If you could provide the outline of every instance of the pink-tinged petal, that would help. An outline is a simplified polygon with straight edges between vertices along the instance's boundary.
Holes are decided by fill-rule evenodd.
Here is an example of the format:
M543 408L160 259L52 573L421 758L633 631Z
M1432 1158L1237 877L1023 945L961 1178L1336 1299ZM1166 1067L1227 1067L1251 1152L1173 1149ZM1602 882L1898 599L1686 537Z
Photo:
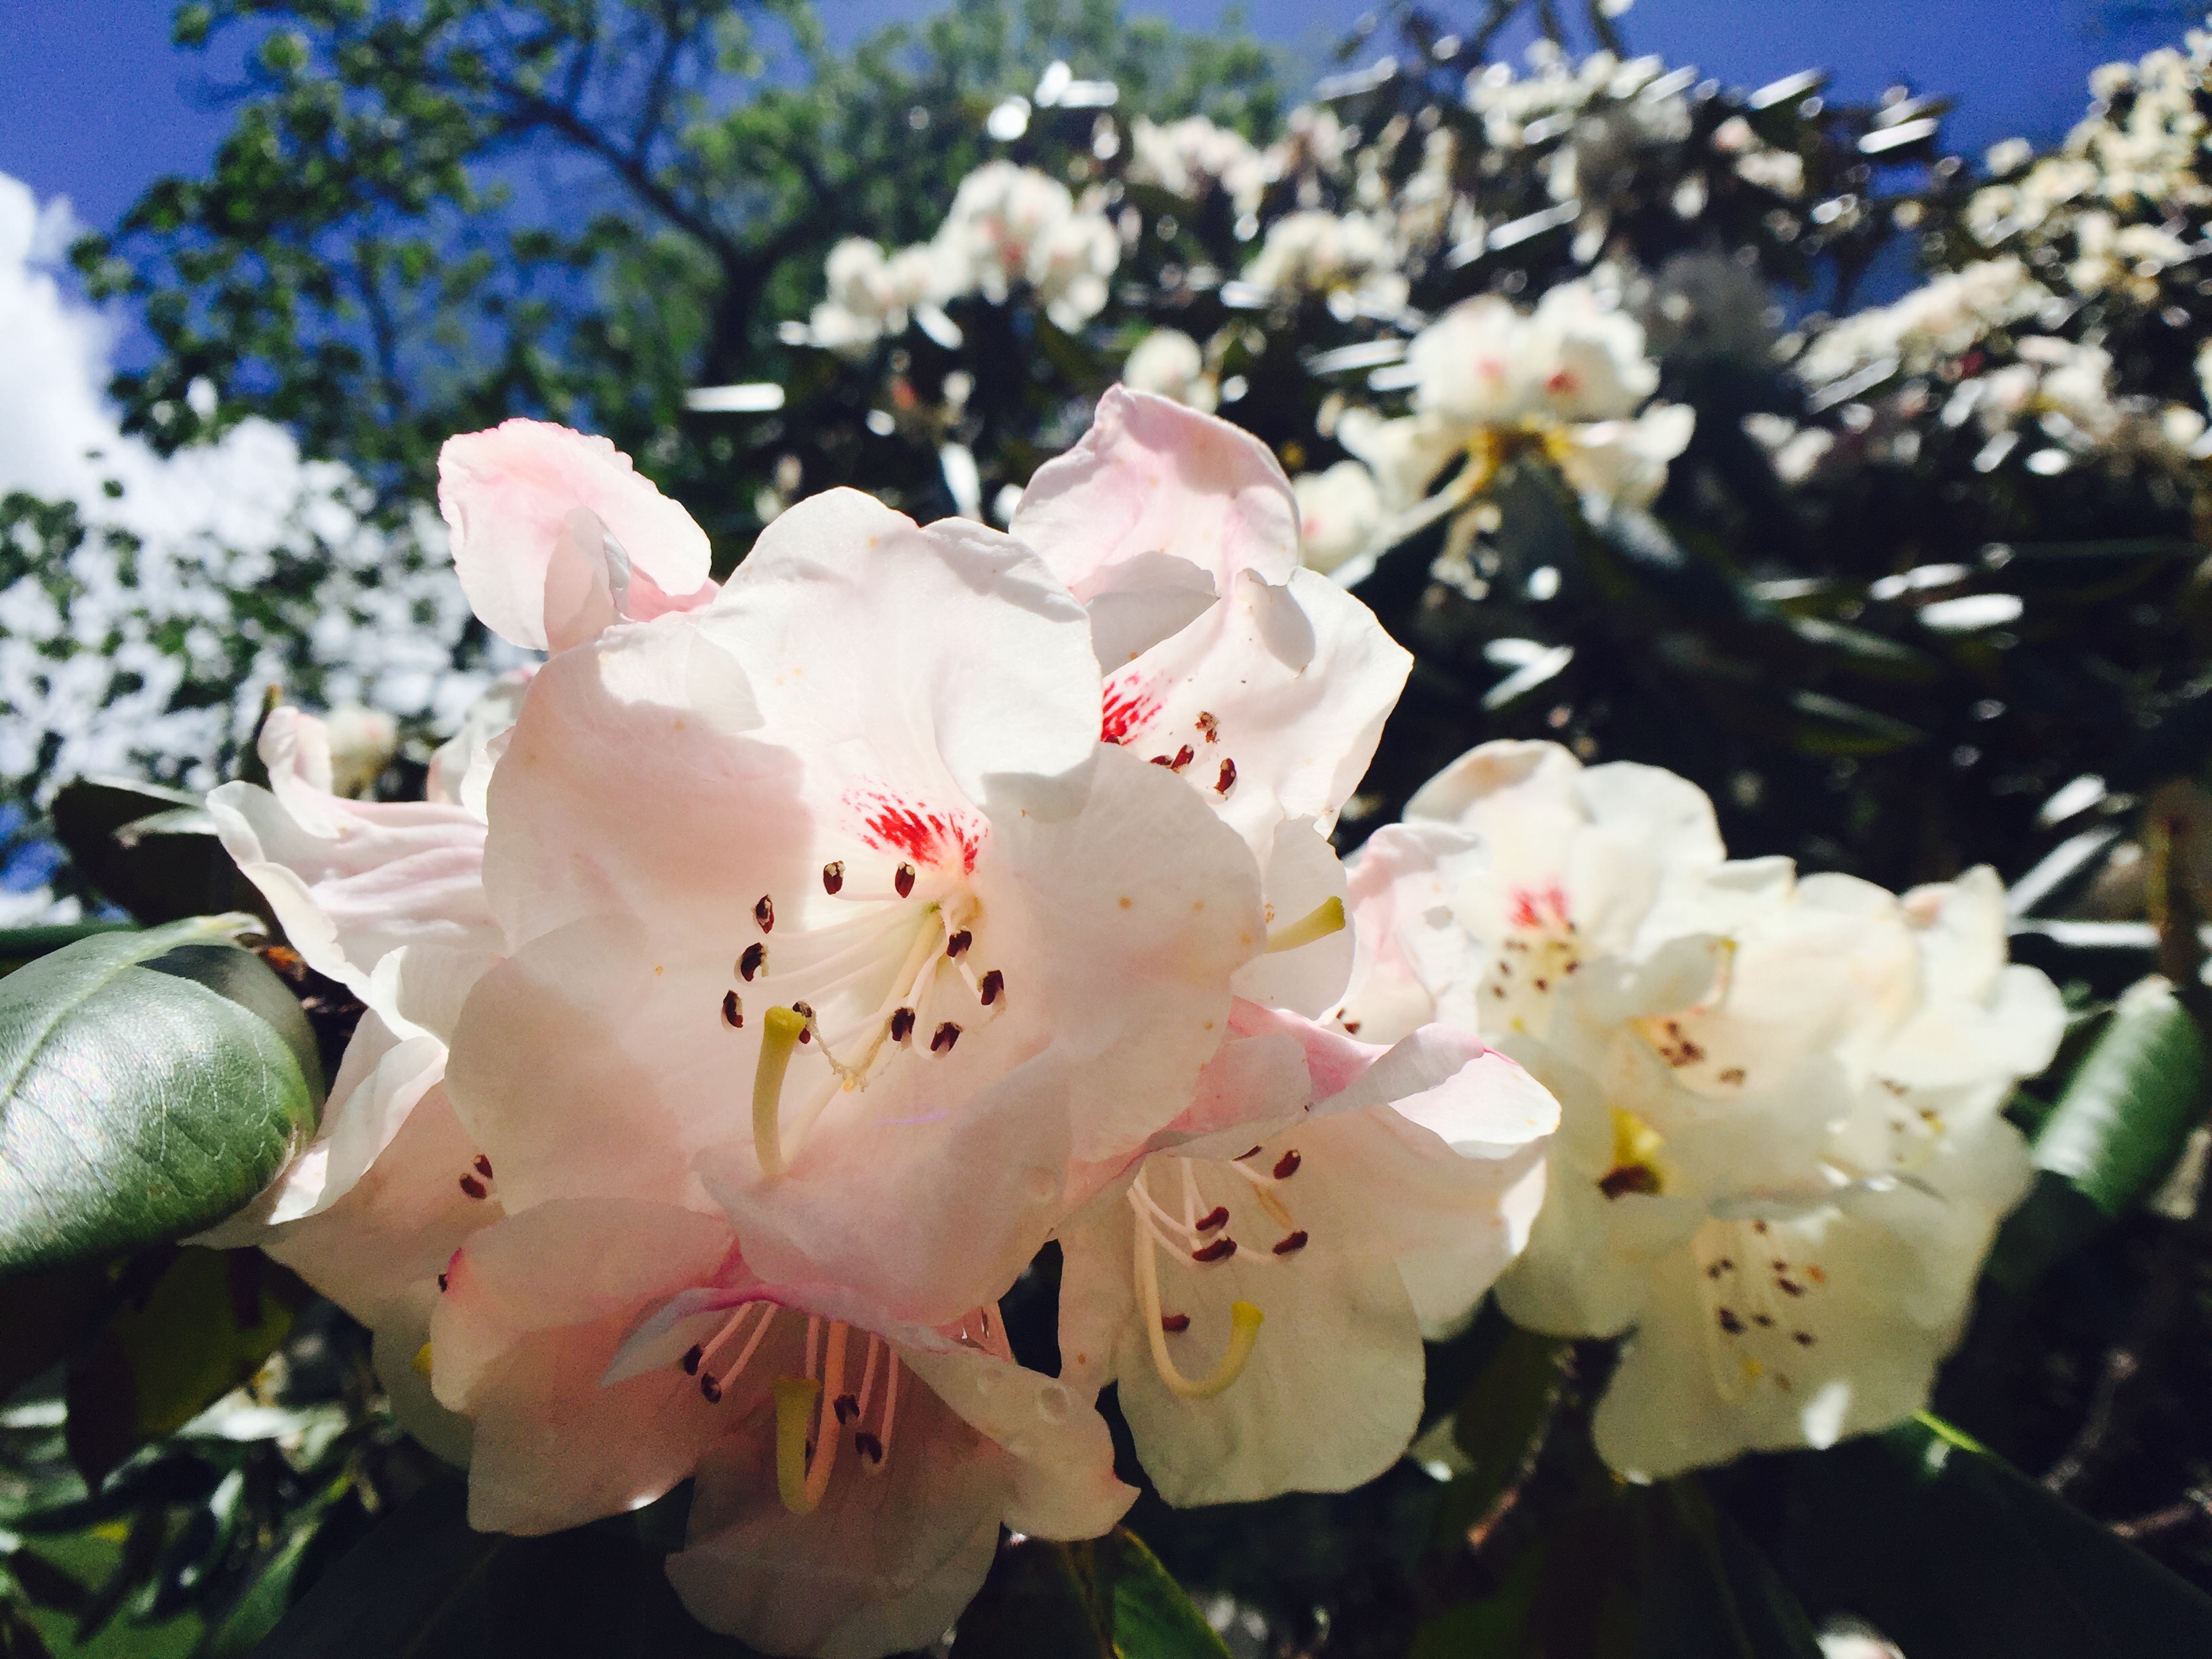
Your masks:
M1267 922L1272 933L1291 927L1334 900L1346 923L1307 943L1261 954L1239 969L1232 985L1238 997L1317 1018L1335 1007L1346 992L1357 946L1348 903L1350 895L1346 872L1326 838L1310 819L1288 819L1277 827L1266 865L1263 884Z
M234 782L215 790L208 804L226 849L269 901L290 943L311 966L354 991L404 1034L418 1029L399 1006L395 954L418 946L457 952L465 957L489 957L504 945L482 887L484 825L463 807L434 804L356 802L328 793L327 744L319 722L291 708L279 708L266 722L259 746L271 780L269 790Z
M1116 386L1102 397L1091 428L1075 447L1039 469L1024 491L1011 531L1042 554L1054 570L1087 605L1102 594L1149 586L1130 563L1163 552L1210 575L1214 592L1225 595L1237 574L1247 570L1278 584L1298 567L1298 511L1287 478L1267 447L1231 424L1157 396Z
M451 532L456 573L475 612L495 634L528 649L558 648L591 637L617 616L642 619L702 604L713 596L708 538L680 506L663 496L609 441L544 422L514 418L495 428L450 439L440 455L440 504ZM623 568L590 538L593 526L616 544ZM549 638L549 621L565 633L559 641Z
M699 1468L687 1547L667 1560L668 1577L690 1613L711 1629L738 1636L760 1652L816 1659L870 1659L929 1645L941 1637L980 1589L995 1553L1017 1461L951 1413L931 1390L909 1383L900 1394L898 1437L880 1476L841 1468L811 1514L790 1515L777 1500L774 1416L767 1414L721 1444Z
M441 1087L433 1087L416 1101L392 1140L349 1190L326 1210L271 1229L259 1240L268 1253L365 1324L377 1328L398 1317L421 1286L430 1284L470 1235L499 1218L502 1211L496 1182L484 1180L477 1166L479 1151L456 1119Z
M604 1387L600 1379L638 1313L678 1287L708 1278L732 1253L733 1239L720 1219L652 1205L597 1200L539 1206L478 1234L452 1261L431 1329L434 1378L441 1402L474 1419L470 1520L479 1529L536 1534L635 1508L683 1480L726 1428L680 1365L661 1368Z
M1477 946L1451 910L1452 898L1464 873L1482 867L1484 854L1477 839L1440 823L1412 823L1385 825L1372 835L1346 867L1356 957L1340 1016L1346 1030L1373 1042L1390 1042L1435 1018L1468 1031L1478 1028L1472 993L1480 978Z
M1313 818L1325 835L1364 774L1411 666L1411 656L1393 641L1363 603L1316 573L1297 569L1279 585L1246 570L1224 585L1223 602L1109 677L1103 695L1103 736L1181 775L1266 858L1277 826L1287 819Z
M404 1305L388 1315L372 1334L371 1364L398 1425L445 1462L465 1470L471 1460L473 1425L468 1418L440 1405L418 1358L428 1340L438 1293L434 1281L425 1281L411 1288Z
M1115 1170L1185 1101L1229 1030L1228 977L1260 937L1255 872L1241 844L1178 784L1121 754L1103 751L1085 808L1069 819L1011 818L1003 830L1004 861L979 864L974 887L983 915L998 919L993 963L1005 963L1004 1000L975 1012L949 1053L916 1055L860 1091L838 1089L822 1073L826 1101L781 1177L757 1176L750 1154L701 1161L764 1276L803 1278L809 1269L860 1287L908 1316L933 1322L1000 1293L1084 1190L1091 1165ZM854 1217L898 1216L902 1248L893 1251Z

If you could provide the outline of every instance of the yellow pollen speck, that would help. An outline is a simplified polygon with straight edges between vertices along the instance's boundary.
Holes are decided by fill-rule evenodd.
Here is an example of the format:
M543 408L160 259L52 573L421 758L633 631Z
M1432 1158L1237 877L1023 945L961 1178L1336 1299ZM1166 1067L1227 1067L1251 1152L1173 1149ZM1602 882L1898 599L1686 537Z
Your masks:
M1201 899L1194 901L1192 908L1194 912L1202 912L1205 907L1205 901Z
M1741 1362L1744 1374L1747 1379L1755 1380L1764 1374L1764 1365L1755 1359L1747 1358Z
M420 1375L427 1378L432 1375L433 1364L433 1351L431 1343L426 1341L415 1353L411 1361L412 1368Z
M665 965L656 964L653 969L655 975L661 975L665 971Z
M674 719L672 722L672 728L677 731L684 731L686 727L686 721L680 716Z
M1132 908L1133 901L1129 896L1122 896L1119 901L1120 908L1127 909Z

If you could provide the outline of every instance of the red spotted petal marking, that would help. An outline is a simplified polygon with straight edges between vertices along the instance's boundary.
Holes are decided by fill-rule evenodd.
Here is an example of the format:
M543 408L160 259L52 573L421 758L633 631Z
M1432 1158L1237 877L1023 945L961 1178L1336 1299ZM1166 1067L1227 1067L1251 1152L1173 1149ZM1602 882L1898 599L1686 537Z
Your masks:
M906 853L917 863L948 867L957 862L962 873L973 873L976 857L988 830L983 823L962 811L927 807L884 793L858 792L847 797L846 805L860 818L866 839L880 851Z
M1516 889L1511 893L1511 926L1533 929L1565 922L1568 917L1568 902L1562 888L1556 884L1541 890Z
M1124 744L1159 711L1159 702L1145 695L1140 684L1132 678L1108 684L1104 690L1100 739L1107 744Z

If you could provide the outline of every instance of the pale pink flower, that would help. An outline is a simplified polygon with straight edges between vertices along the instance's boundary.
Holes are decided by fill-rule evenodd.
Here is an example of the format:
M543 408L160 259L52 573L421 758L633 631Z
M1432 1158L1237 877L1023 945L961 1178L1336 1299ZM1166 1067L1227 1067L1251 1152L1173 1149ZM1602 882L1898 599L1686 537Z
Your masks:
M717 591L708 574L711 549L705 533L680 506L663 496L608 440L534 420L512 419L496 428L447 440L440 455L440 506L450 530L455 569L472 610L494 633L524 647L558 651L587 641L618 619L642 619L705 604Z
M357 802L333 793L329 739L323 722L295 708L279 708L266 720L258 746L270 780L267 789L236 781L214 790L207 803L226 849L266 898L290 945L317 971L343 984L401 1035L447 1034L467 987L504 945L484 896L482 873L485 830L481 813L456 802Z
M1366 769L1412 663L1363 604L1300 562L1300 511L1290 482L1266 446L1229 423L1152 395L1115 387L1106 393L1083 441L1035 474L1012 526L1070 587L1088 611L1105 688L1102 736L1187 779L1266 860L1280 824L1307 817L1325 835Z
M1064 1384L1015 1364L994 1308L985 1303L936 1328L907 1323L828 1285L764 1283L750 1271L721 1218L629 1199L553 1200L477 1235L453 1261L433 1328L438 1395L475 1421L470 1519L483 1529L539 1534L642 1505L696 1474L687 1547L667 1562L678 1594L701 1620L771 1654L867 1659L935 1641L981 1587L1003 1526L1050 1539L1089 1538L1109 1529L1135 1496L1115 1479L1105 1424Z
M1069 1171L1109 1160L1176 1115L1226 1030L1232 974L1267 943L1253 856L1182 781L1098 740L1099 678L1088 619L1062 584L1019 543L960 520L924 529L851 491L830 491L780 516L711 605L607 633L552 659L535 680L490 785L486 884L514 953L477 983L455 1033L448 1088L498 1171L511 1208L566 1196L626 1195L727 1211L763 1276L842 1283L910 1320L947 1320L1003 1291L1075 1200Z

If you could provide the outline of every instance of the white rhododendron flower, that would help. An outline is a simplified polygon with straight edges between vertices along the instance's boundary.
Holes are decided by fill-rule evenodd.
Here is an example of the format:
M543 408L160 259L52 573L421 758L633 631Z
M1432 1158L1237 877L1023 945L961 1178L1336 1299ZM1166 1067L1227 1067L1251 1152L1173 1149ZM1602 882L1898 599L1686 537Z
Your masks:
M1548 459L1579 493L1591 517L1649 506L1664 489L1669 463L1687 447L1695 417L1688 406L1648 401L1658 386L1658 367L1647 357L1642 325L1589 282L1579 279L1548 290L1530 313L1493 294L1463 301L1414 337L1406 360L1413 379L1413 413L1387 422L1365 410L1347 410L1338 424L1340 441L1373 471L1383 502L1397 523L1382 532L1391 541L1481 494L1511 459L1531 449ZM1466 463L1437 495L1428 495L1437 478L1463 457Z
M1084 1539L1109 1530L1136 1495L1115 1480L1107 1425L1067 1385L1015 1364L994 1305L986 1302L934 1327L905 1322L827 1282L769 1283L752 1273L723 1218L635 1200L596 1198L545 1202L474 1236L452 1261L432 1330L439 1398L475 1424L469 1515L479 1528L536 1534L635 1508L696 1476L686 1547L668 1559L669 1578L696 1618L768 1653L868 1659L935 1641L981 1588L1004 1525L1046 1538Z
M485 883L513 952L476 986L454 1036L448 1090L496 1168L511 1209L562 1196L617 1194L728 1209L763 1275L835 1279L910 1318L943 1320L1004 1290L1073 1200L1071 1167L1112 1156L1175 1116L1225 1030L1231 975L1264 945L1255 860L1182 781L1099 742L1100 679L1088 617L1045 565L1016 541L961 520L923 529L854 492L831 491L779 516L711 605L608 634L553 659L535 679L491 782ZM900 1249L885 1250L875 1224L896 1218Z
M1294 212L1272 222L1260 252L1243 271L1243 281L1285 301L1308 295L1332 300L1347 316L1362 307L1394 313L1405 305L1409 289L1389 234L1380 222L1359 213L1340 216L1316 210Z
M1291 1490L1342 1491L1379 1475L1404 1452L1420 1419L1425 1359L1421 1339L1454 1330L1522 1243L1543 1194L1543 1147L1558 1119L1557 1104L1515 1064L1466 1037L1431 1024L1389 1048L1360 1043L1326 1028L1244 1005L1208 1081L1232 1097L1276 1069L1304 1073L1310 1098L1292 1110L1220 1127L1218 1101L1204 1088L1174 1139L1061 1233L1060 1344L1062 1374L1086 1395L1115 1382L1141 1459L1164 1498L1181 1505L1255 1500Z
M1278 164L1260 152L1242 134L1219 126L1200 115L1162 124L1140 116L1130 125L1131 156L1127 176L1130 183L1153 185L1187 200L1196 201L1210 186L1222 189L1238 214L1255 212Z
M1307 566L1327 575L1368 551L1383 521L1382 499L1373 473L1358 460L1344 460L1319 473L1301 475L1291 481L1300 515L1301 556Z
M2026 1189L2028 1168L2021 1137L1997 1115L2015 1081L2047 1066L2063 1023L2057 992L2035 969L2006 965L2002 891L1988 871L1899 898L1850 877L1797 877L1782 859L1726 862L1703 794L1663 771L1620 764L1586 769L1552 745L1499 744L1473 750L1414 797L1405 828L1378 833L1353 875L1360 915L1392 926L1388 992L1370 996L1378 1018L1469 1018L1558 1096L1564 1113L1546 1200L1524 1255L1498 1281L1500 1304L1520 1324L1562 1335L1629 1336L1622 1363L1595 1419L1600 1451L1623 1473L1654 1480L1752 1449L1817 1444L1894 1423L1924 1404L1936 1365L1958 1337L1977 1270L1999 1220Z
M1202 411L1212 412L1219 397L1213 376L1207 371L1203 349L1191 337L1176 330L1161 329L1150 333L1133 349L1123 368L1122 383L1133 391L1152 393Z
M914 313L942 299L945 278L939 250L928 245L904 248L887 256L877 243L858 237L844 239L833 247L824 264L828 296L811 313L809 326L812 343L831 349L864 351L884 336L902 333Z
M945 295L977 292L994 304L1004 303L1018 282L1034 287L1057 326L1076 328L1103 307L1108 295L1105 282L1119 264L1120 239L1103 215L1079 205L1066 185L1038 171L1001 161L987 163L963 179L934 243Z

